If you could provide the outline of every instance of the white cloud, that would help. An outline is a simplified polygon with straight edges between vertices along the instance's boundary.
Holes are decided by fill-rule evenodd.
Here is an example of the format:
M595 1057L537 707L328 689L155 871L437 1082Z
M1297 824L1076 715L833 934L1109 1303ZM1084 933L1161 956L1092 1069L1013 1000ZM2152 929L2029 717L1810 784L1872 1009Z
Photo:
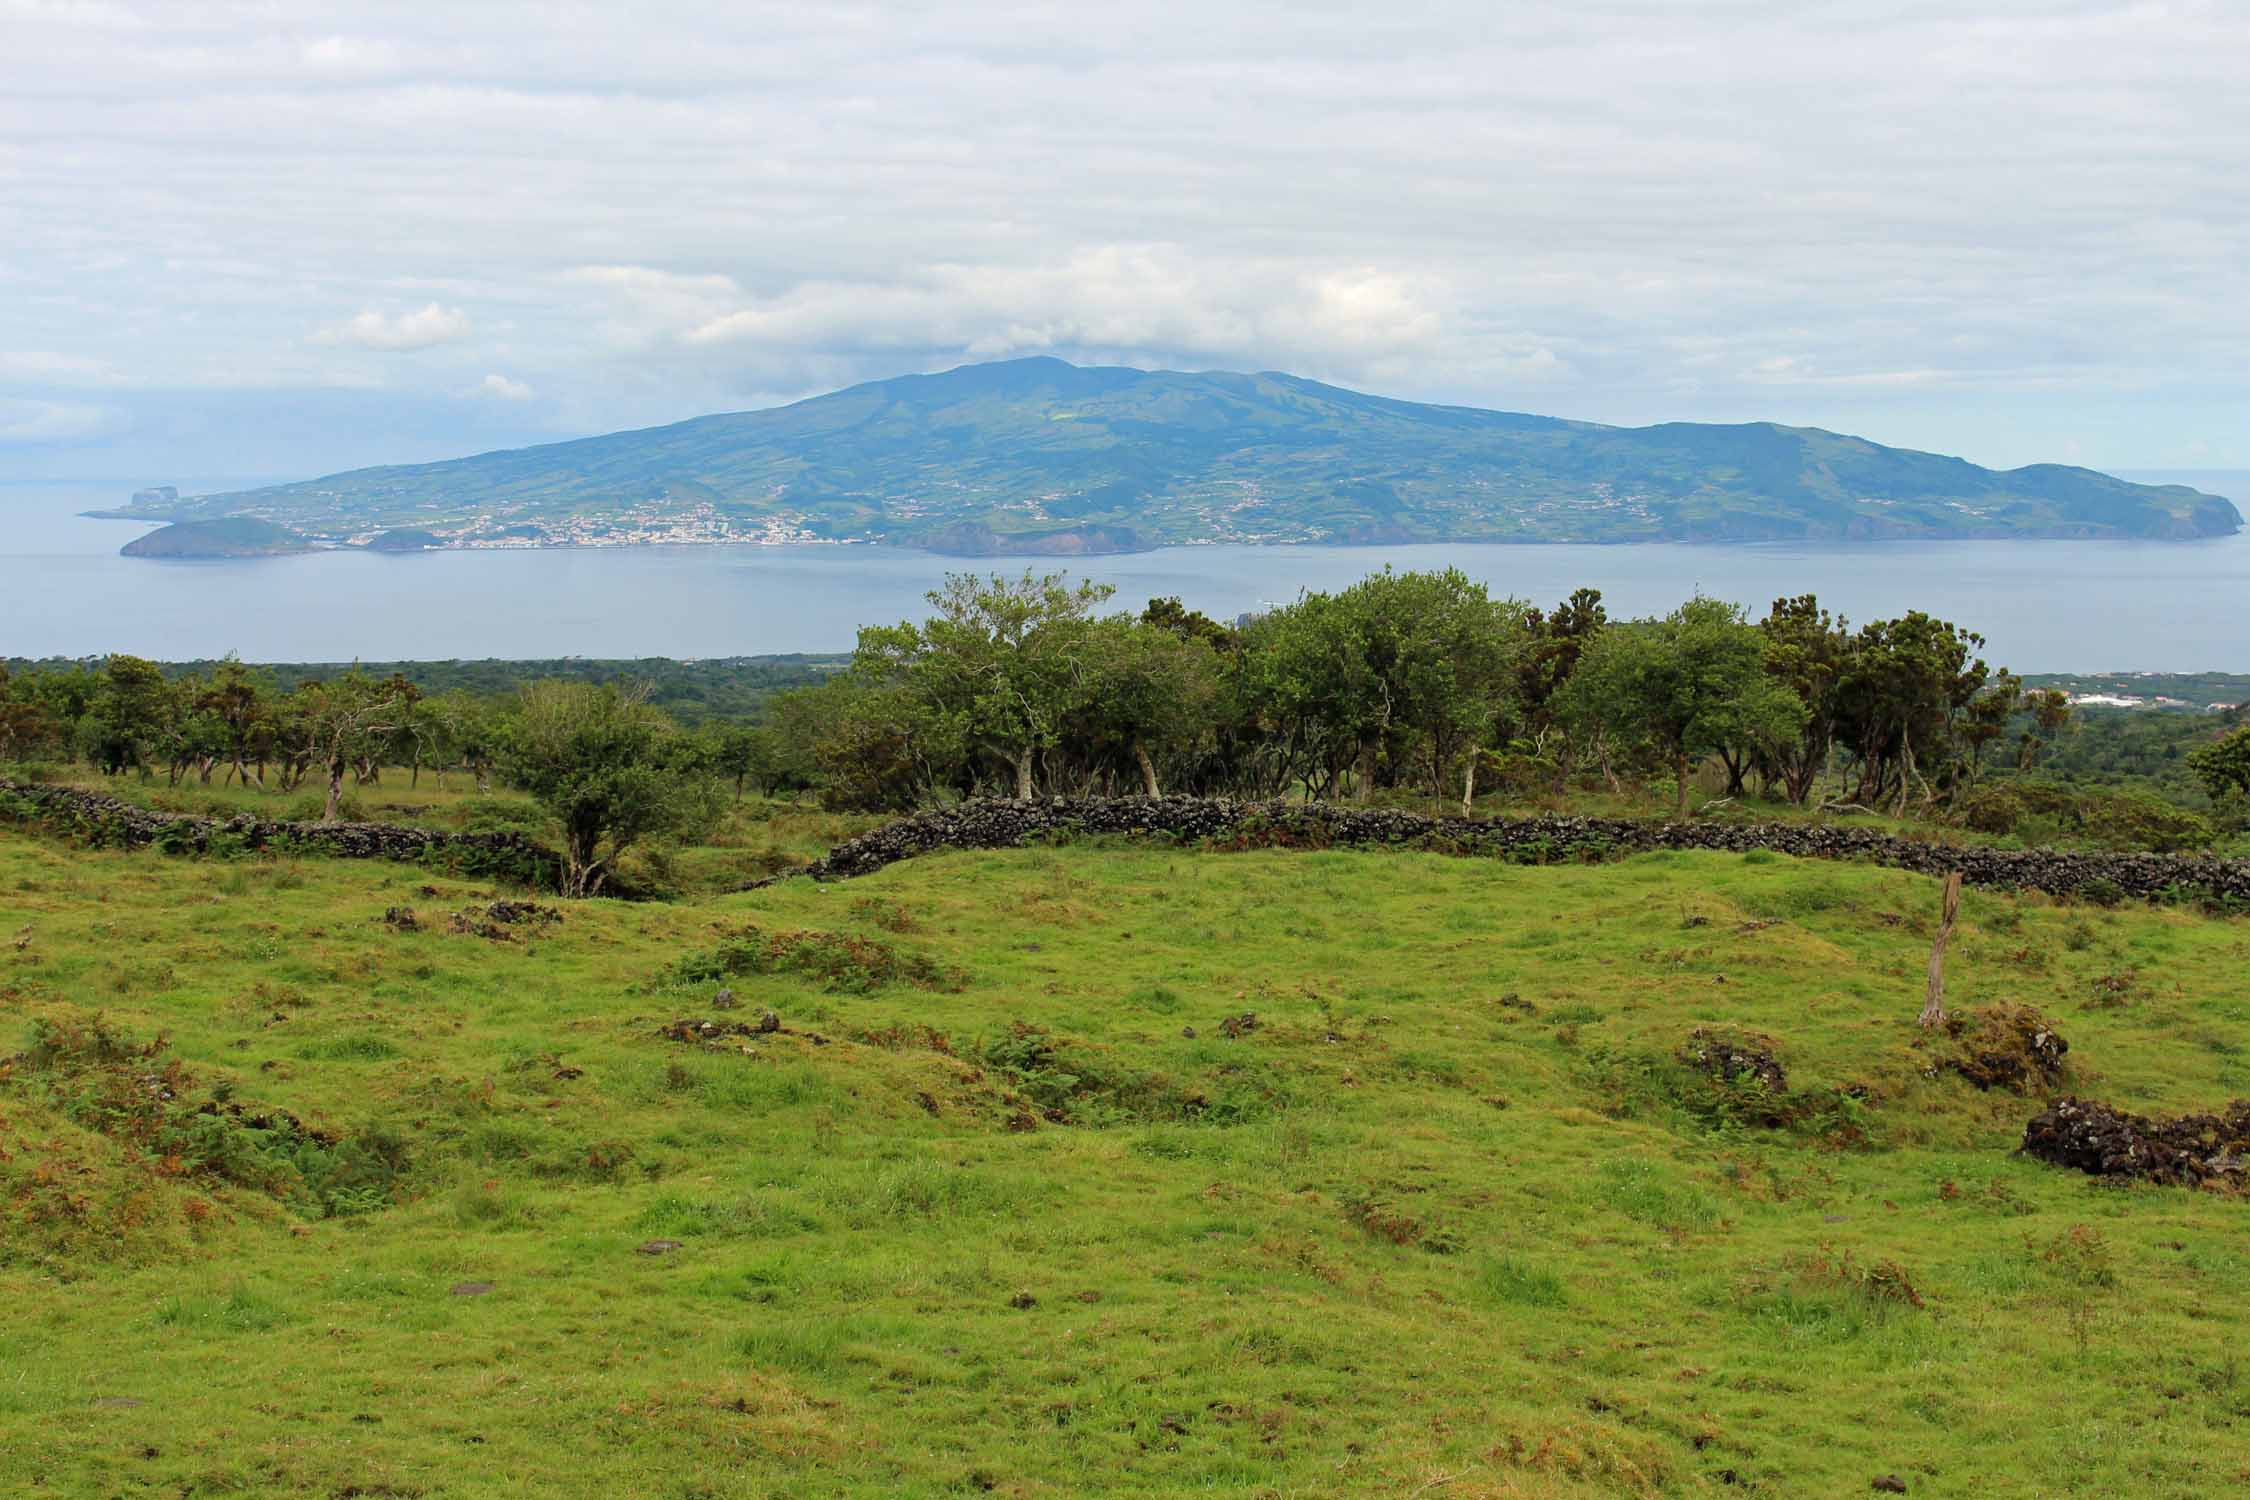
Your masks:
M355 346L377 351L398 352L421 350L467 337L472 327L464 312L432 302L417 310L389 316L374 310L363 311L346 321L323 328L313 336L314 343Z
M118 425L114 414L101 406L38 400L0 399L0 444L25 445L79 442L106 435Z
M102 359L48 350L0 350L0 380L42 383L62 387L105 386L122 383L122 377Z
M303 44L301 52L302 60L309 68L338 73L368 73L386 71L398 67L401 61L400 49L389 42L345 35L332 35Z
M654 0L632 8L332 0L0 0L0 158L8 162L9 239L0 259L9 344L83 363L0 366L0 390L50 402L99 386L307 389L349 378L446 408L467 441L495 416L456 399L492 365L540 371L538 410L605 426L795 395L856 379L1028 351L1146 363L1282 368L1398 394L1612 420L1779 418L2016 463L2050 455L2069 436L2112 464L2215 442L2218 458L2250 463L2250 179L2241 0L1708 0L1558 0L1204 5L1188 26L1165 0L1119 0L1091 11L976 0L940 7L722 7ZM411 362L334 358L344 350L435 351Z
M1352 364L1436 347L1444 330L1439 289L1406 275L1365 267L1315 271L1269 260L1234 264L1204 260L1177 245L1106 245L1080 248L1045 264L1011 267L940 264L889 280L806 279L765 296L751 296L733 277L620 266L581 268L569 278L606 294L603 317L621 345L638 350L671 349L750 367L817 356L856 356L864 359L989 358L1053 351L1278 364L1293 360Z
M471 395L517 403L531 401L536 394L530 385L498 373L489 373L470 391Z

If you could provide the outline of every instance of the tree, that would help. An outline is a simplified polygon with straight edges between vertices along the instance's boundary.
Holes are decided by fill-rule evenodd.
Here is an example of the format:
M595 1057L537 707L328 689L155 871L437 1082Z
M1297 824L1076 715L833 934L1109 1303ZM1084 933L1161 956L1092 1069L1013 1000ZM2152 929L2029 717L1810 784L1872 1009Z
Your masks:
M614 872L619 858L637 843L682 832L716 811L710 785L693 767L691 756L675 755L677 730L669 718L646 702L645 688L548 680L525 686L507 715L498 737L498 764L504 781L530 795L560 826L564 856L563 895L575 897L595 896Z
M707 726L703 733L703 758L713 771L732 779L734 799L739 802L745 794L746 783L755 778L762 782L771 771L777 755L771 732L752 725L730 721Z
M1516 699L1528 730L1538 738L1555 727L1554 699L1574 673L1584 650L1609 622L1598 590L1581 588L1547 614L1533 607L1524 611L1525 649L1518 663Z
M400 674L379 680L355 668L336 678L303 683L288 701L289 730L301 768L322 767L328 776L322 822L337 822L345 771L379 756L408 722L420 692Z
M1188 610L1176 596L1150 599L1140 618L1142 623L1162 628L1187 639L1200 639L1218 653L1230 651L1239 645L1238 633L1234 628L1218 623L1199 611Z
M428 751L439 768L439 780L442 788L444 768L451 766L468 771L480 793L489 791L499 735L499 719L492 702L460 688L436 696L420 706L415 718L416 727L428 738Z
M222 751L231 761L234 776L246 784L251 780L250 763L260 764L259 783L263 783L262 765L274 737L273 708L259 680L236 658L230 657L220 662L200 695L197 706L217 722Z
M1108 750L1130 756L1146 796L1153 799L1163 795L1155 756L1194 745L1214 720L1221 683L1217 659L1207 637L1121 615L1095 623L1080 651L1081 707L1075 723L1089 751Z
M1358 614L1337 595L1306 593L1293 603L1253 620L1244 632L1239 688L1241 710L1261 742L1259 789L1273 794L1301 782L1308 797L1335 795L1355 761L1362 766L1362 793L1372 789L1375 752L1385 718L1378 685L1372 681Z
M58 733L57 723L37 694L35 682L20 683L12 678L4 663L0 663L0 762L5 762L37 751L53 741Z
M1747 745L1775 746L1802 732L1806 711L1798 697L1767 674L1765 638L1732 605L1698 596L1663 619L1607 629L1588 647L1564 693L1569 712L1578 720L1624 734L1645 733L1674 769L1677 817L1687 817L1690 774L1694 761L1729 747Z
M2040 754L2057 740L2069 723L2073 709L2068 694L2058 689L2044 689L2023 695L2022 707L2030 714L2032 722L2022 737L2018 768L2028 771L2035 765Z
M872 680L857 672L847 672L816 689L798 691L788 711L813 728L813 751L824 807L865 811L905 812L943 786L963 796L973 793L976 774L973 757L959 737L959 720L922 701L907 682Z
M1788 689L1806 709L1802 728L1796 737L1772 746L1760 762L1768 783L1779 780L1790 802L1806 804L1833 750L1839 712L1838 685L1850 662L1853 647L1846 622L1821 608L1814 594L1776 599L1759 627L1766 639L1766 668L1768 675Z
M1914 780L1921 779L1929 798L1955 765L1954 729L1961 714L1983 689L1989 674L1985 663L1973 653L1984 645L1983 638L1916 610L1896 620L1872 622L1855 635L1850 661L1838 685L1838 734L1859 763L1860 779L1856 800L1875 806L1896 786L1895 811L1903 813Z
M1010 767L1017 800L1029 800L1035 792L1035 767L1038 754L1054 744L1084 685L1077 657L1091 626L1091 611L1114 593L1109 586L1083 582L1071 587L1061 573L1035 577L1028 570L1019 578L948 575L944 587L926 596L936 613L923 623L861 630L853 669L872 683L898 682L931 711L948 719L962 742Z
M2023 702L2021 678L2003 669L1994 674L1983 691L1969 703L1960 720L1958 733L1967 751L1967 779L1972 785L1982 773L1985 757L1991 745L1999 740Z
M154 744L164 732L170 714L169 689L157 664L136 656L116 653L104 662L87 716L87 747L96 764L107 774L115 775L128 768L141 768L145 777Z
M2214 801L2221 801L2230 795L2250 796L2250 725L2245 725L2213 743L2191 752L2187 758L2187 765Z
M211 771L225 751L225 726L205 703L206 686L200 677L189 675L167 684L162 725L156 740L159 758L166 767L170 783L176 786L189 766L196 768L200 782L208 784Z
M1394 574L1387 568L1346 591L1343 601L1358 614L1357 626L1367 658L1369 680L1384 711L1381 728L1395 738L1394 749L1426 770L1432 795L1444 795L1455 765L1460 765L1463 811L1472 807L1479 754L1497 722L1509 716L1523 646L1525 606L1516 600L1493 601L1484 587L1456 569Z

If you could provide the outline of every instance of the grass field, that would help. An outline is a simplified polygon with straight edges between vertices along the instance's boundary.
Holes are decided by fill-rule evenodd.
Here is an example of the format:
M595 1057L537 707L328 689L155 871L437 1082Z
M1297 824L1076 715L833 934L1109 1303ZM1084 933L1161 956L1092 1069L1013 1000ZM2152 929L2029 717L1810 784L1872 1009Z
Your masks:
M1935 885L1897 872L1748 856L1658 854L1600 867L1528 869L1409 853L1221 854L1106 844L929 858L858 881L667 904L571 903L556 924L473 912L497 894L395 865L187 861L75 849L0 832L0 1049L21 1051L0 1076L0 1491L8 1495L633 1496L1862 1494L1894 1477L1913 1495L2206 1496L2250 1485L2246 1207L2217 1193L2107 1187L2011 1154L2040 1098L1981 1091L1939 1065L1957 1043L1915 1030ZM2067 1090L2149 1111L2211 1107L2250 1091L2250 923L1970 892L1950 971L1957 1005L2034 1004L2069 1039ZM1772 1042L1791 1092L1717 1084L1678 1060L1699 1025ZM747 1027L709 1041L663 1035L680 1018Z

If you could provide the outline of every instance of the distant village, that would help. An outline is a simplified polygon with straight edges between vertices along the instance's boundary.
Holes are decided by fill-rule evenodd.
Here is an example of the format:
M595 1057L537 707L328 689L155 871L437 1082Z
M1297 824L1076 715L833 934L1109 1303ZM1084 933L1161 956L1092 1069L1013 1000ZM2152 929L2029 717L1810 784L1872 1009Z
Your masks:
M2162 695L2135 696L2104 692L2068 693L2068 700L2075 707L2106 707L2128 709L2160 709L2193 710L2200 706L2186 700ZM2200 707L2207 712L2228 712L2238 708L2239 704L2215 702Z

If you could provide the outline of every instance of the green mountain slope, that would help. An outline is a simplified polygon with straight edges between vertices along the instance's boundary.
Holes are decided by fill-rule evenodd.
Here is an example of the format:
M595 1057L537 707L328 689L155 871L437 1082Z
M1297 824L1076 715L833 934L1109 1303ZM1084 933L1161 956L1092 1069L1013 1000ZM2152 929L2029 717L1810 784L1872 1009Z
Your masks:
M302 483L132 507L127 513L169 519L251 514L338 541L409 525L455 545L867 538L958 552L1089 552L1193 541L1300 542L1763 540L1865 540L1919 537L2194 537L2232 534L2242 522L2231 502L2181 486L2141 486L2081 468L2042 465L2003 472L1811 428L1673 423L1638 429L1380 398L1287 375L1091 369L1039 357L869 383L788 406L430 464L360 470Z

